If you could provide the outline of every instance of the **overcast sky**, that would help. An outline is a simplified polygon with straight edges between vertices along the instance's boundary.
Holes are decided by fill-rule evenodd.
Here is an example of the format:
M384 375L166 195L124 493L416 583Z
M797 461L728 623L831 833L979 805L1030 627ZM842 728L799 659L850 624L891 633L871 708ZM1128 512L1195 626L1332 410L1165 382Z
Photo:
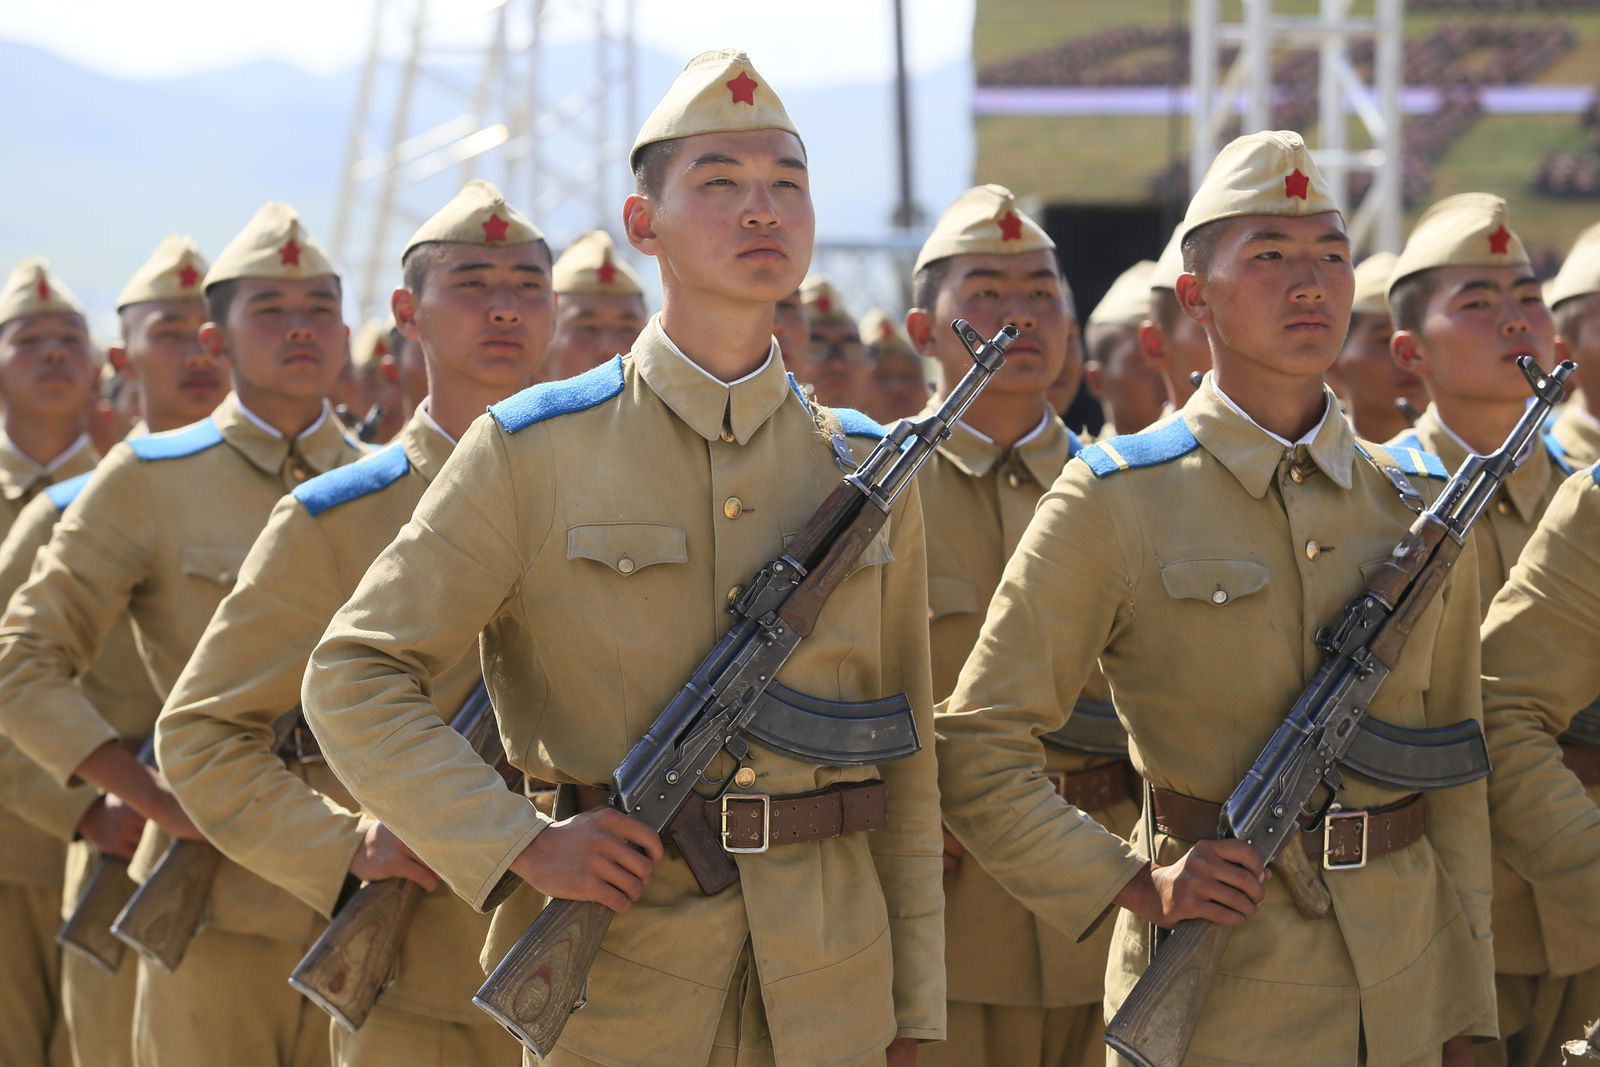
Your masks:
M114 76L148 78L224 68L264 57L281 60L326 74L363 61L375 0L273 0L270 4L212 0L49 0L0 4L0 38L38 45L91 69ZM800 85L860 80L863 71L892 64L892 8L890 0L812 0L779 6L767 0L635 0L635 42L686 57L711 47L743 47L778 84ZM908 56L914 69L927 70L969 53L974 0L906 0ZM493 6L493 0L432 0L432 7L448 15L467 16ZM583 22L568 18L557 23L555 34L588 37ZM585 7L582 3L547 0L548 9ZM610 10L621 13L625 0L610 0Z

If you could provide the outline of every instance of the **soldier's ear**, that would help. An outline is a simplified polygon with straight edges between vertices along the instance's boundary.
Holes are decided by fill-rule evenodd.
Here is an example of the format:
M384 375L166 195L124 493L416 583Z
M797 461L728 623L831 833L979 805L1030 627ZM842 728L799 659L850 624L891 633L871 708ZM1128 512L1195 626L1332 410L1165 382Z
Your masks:
M106 350L107 361L114 371L120 374L128 367L128 361L125 346L111 345Z
M1154 367L1159 368L1165 365L1166 357L1162 347L1162 338L1158 328L1151 320L1147 319L1141 322L1137 332L1138 347L1141 355Z
M654 256L659 254L659 239L653 227L653 214L656 205L650 198L633 193L625 201L623 209L624 233L631 245L643 254Z
M1554 358L1557 363L1572 358L1572 353L1571 346L1558 334L1554 339Z
M925 309L914 307L906 311L905 326L908 338L919 355L930 358L936 358L932 331L933 325L930 313Z
M391 307L396 327L403 336L409 339L420 339L420 329L416 322L416 313L418 302L416 295L404 287L395 288L391 296Z
M207 322L200 328L199 337L202 348L209 354L216 358L225 358L227 354L226 345L226 332L224 327L217 323Z
M1390 345L1392 357L1401 368L1415 374L1421 374L1425 363L1425 355L1421 334L1407 330L1396 330L1391 334Z
M1211 316L1209 306L1204 297L1202 283L1199 276L1190 272L1184 272L1177 280L1175 292L1180 307L1188 317L1197 322L1204 322L1209 320Z

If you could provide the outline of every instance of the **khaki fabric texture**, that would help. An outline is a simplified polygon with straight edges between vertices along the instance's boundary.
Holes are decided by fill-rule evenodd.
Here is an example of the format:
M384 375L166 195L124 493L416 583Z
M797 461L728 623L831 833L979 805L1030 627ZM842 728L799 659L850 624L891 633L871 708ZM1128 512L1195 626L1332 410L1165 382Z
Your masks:
M1396 254L1379 251L1368 256L1355 267L1355 289L1352 307L1352 314L1388 316L1390 312L1387 299L1388 281L1397 259Z
M1557 417L1549 432L1567 453L1568 461L1574 468L1588 465L1600 460L1600 421L1587 411L1579 398L1573 398Z
M1237 137L1219 151L1192 197L1176 236L1178 240L1209 222L1240 216L1300 216L1340 212L1339 205L1316 165L1301 135L1293 131L1261 131Z
M1506 202L1501 197L1485 193L1462 193L1446 197L1430 206L1419 218L1391 271L1388 287L1390 293L1399 281L1421 271L1443 267L1495 267L1528 265L1529 258L1523 243L1510 227Z
M78 953L64 950L61 961L63 1009L74 1067L133 1067L132 1033L137 974L137 952L128 949L116 974L109 974L97 963Z
M1149 315L1150 280L1156 268L1156 261L1140 260L1119 275L1088 317L1087 325L1104 325L1139 326Z
M202 297L201 283L209 268L193 238L187 236L167 235L159 244L151 256L131 277L117 297L116 307L119 311L131 304L159 300L189 299L199 301Z
M809 321L813 323L836 322L849 322L855 326L855 321L838 289L827 275L811 275L804 280L799 292Z
M39 258L30 258L22 261L14 267L0 289L0 326L24 316L40 314L84 314L84 308L71 291L67 289L50 270L47 262Z
M475 179L470 181L442 208L418 228L408 241L402 258L418 245L436 242L481 245L513 245L530 243L544 238L542 232L520 212L508 205L501 191L487 180Z
M478 419L423 497L415 516L375 562L314 653L302 696L330 761L364 806L396 831L461 895L479 905L516 856L548 823L444 726L426 688L481 631L484 670L511 763L543 780L601 785L729 624L727 598L797 532L842 476L829 445L774 352L759 371L728 388L676 353L652 319L629 355L594 373L620 376L621 391L584 409L508 432L494 419ZM567 1024L560 1049L609 1063L705 1063L736 961L749 940L778 1060L828 1062L879 1053L898 1034L933 1039L943 1034L940 844L928 685L926 581L920 501L910 488L777 679L818 698L857 700L908 693L925 747L916 757L876 767L825 768L754 749L755 790L781 796L878 776L888 781L888 828L740 857L741 883L713 897L702 895L680 859L666 858L632 912L614 919L590 978L588 1006ZM536 909L524 904L519 914L502 907L484 953L497 961Z
M1311 442L1288 450L1228 406L1213 388L1201 388L1178 414L1196 445L1178 459L1096 477L1084 461L1071 461L1045 498L1006 569L981 635L940 721L940 784L947 823L987 869L1037 912L1074 936L1098 916L1141 864L1138 853L1069 810L1040 776L1045 754L1036 734L1056 729L1098 661L1129 736L1133 762L1152 785L1219 802L1231 793L1323 659L1313 639L1364 586L1364 572L1385 559L1414 519L1385 475L1357 453L1352 430L1328 393L1329 414ZM1367 1064L1393 1064L1432 1055L1454 1034L1495 1034L1489 919L1488 825L1483 783L1426 794L1426 837L1410 847L1326 877L1335 915L1318 921L1301 918L1278 881L1268 882L1261 910L1231 935L1191 1048L1189 1063L1357 1063L1364 1038ZM1470 544L1440 596L1427 608L1369 712L1381 720L1411 727L1440 726L1479 716L1476 565ZM1114 1012L1147 964L1146 923L1120 911L1108 965L1105 1009ZM1351 779L1340 799L1349 808L1377 807L1403 795ZM1160 863L1176 861L1189 843L1163 837L1154 843ZM1417 491L1435 497L1443 483L1417 477ZM1312 539L1337 551L1307 551Z
M244 277L295 280L327 276L339 277L339 271L321 244L306 231L295 208L282 202L272 201L263 205L241 231L221 251L202 282L203 289L207 291L219 283Z
M449 457L451 443L418 411L390 447L403 450L409 470L385 487L313 515L292 495L280 500L184 669L157 724L158 753L164 770L191 817L224 854L249 871L284 889L322 916L331 916L357 848L371 822L325 766L294 768L272 753L273 723L298 701L306 663L333 614L349 598L370 563L409 519L424 490ZM482 1014L469 1002L482 978L477 955L489 928L487 919L443 888L421 901L401 949L398 979L383 992L381 1004L461 1023L477 1023ZM481 678L474 638L459 647L456 664L433 681L433 694L448 719ZM370 466L389 459L377 454L362 461Z
M1547 302L1552 307L1564 300L1594 292L1600 291L1600 222L1588 227L1580 233L1565 258L1559 271L1545 286L1544 294Z
M1173 232L1151 271L1149 285L1151 289L1160 289L1175 290L1178 279L1184 272L1182 253L1182 238L1185 232L1182 222Z
M703 52L691 59L641 126L629 154L630 167L635 163L639 150L648 144L708 133L778 129L799 135L779 98L755 70L746 54L733 48Z
M0 882L0 979L0 1063L65 1067L71 1061L59 995L60 953L53 937L59 924L60 887Z
M949 1037L944 1041L920 1046L916 1067L971 1067L987 1064L997 1067L1102 1067L1107 1061L1103 1016L1099 1002L1060 1008L1033 1008L952 1001L949 1006Z
M1042 496L1068 461L1072 437L1058 418L1048 413L1034 434L1007 452L959 422L918 477L923 498L929 562L930 642L935 700L948 697L977 638L993 593ZM1091 938L1079 944L1028 911L970 857L944 879L948 1000L1034 1008L1100 1003L1111 928L1105 923ZM1045 770L1071 773L1120 761L1046 746ZM1116 833L1129 834L1138 810L1126 802L1094 815ZM1096 673L1085 696L1108 701L1103 680ZM951 1019L951 1041L957 1038L957 1020Z
M456 1022L400 1011L380 1001L358 1031L352 1033L335 1024L329 1027L333 1067L392 1067L399 1064L415 1067L514 1067L522 1063L521 1045L500 1026L477 1009L472 1009L484 1022Z
M1014 194L1003 186L991 183L968 189L947 207L919 252L913 268L914 274L930 263L957 255L972 254L1014 255L1055 249L1055 244L1042 227L1021 209Z
M607 295L644 295L640 276L626 263L617 258L615 245L609 233L603 230L593 230L583 234L573 241L554 263L552 269L552 286L556 293L589 293Z

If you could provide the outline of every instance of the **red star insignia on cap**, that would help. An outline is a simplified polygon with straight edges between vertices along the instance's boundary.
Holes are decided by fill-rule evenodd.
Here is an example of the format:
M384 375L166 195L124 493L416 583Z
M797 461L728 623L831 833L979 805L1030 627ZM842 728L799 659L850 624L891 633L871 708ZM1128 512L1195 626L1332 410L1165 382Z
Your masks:
M281 265L290 266L300 266L300 260L301 248L294 239L290 238L278 249Z
M597 277L600 284L610 285L615 281L617 270L610 257L606 255L597 270Z
M191 288L196 285L200 277L199 273L191 264L184 264L180 270L178 276L181 288Z
M1492 233L1488 235L1489 242L1492 254L1507 254L1509 247L1509 242L1512 235L1502 224Z
M880 324L880 337L883 339L890 339L893 335L893 328L887 319Z
M831 299L826 296L822 296L815 302L815 306L819 312L826 314L830 312L832 308Z
M500 243L506 240L509 223L496 213L491 215L482 225L486 240L491 243Z
M1009 210L997 220L1001 233L1001 241L1020 240L1022 233L1022 221L1013 211Z
M39 298L46 301L51 299L51 291L47 281L42 274L34 287Z
M1292 173L1285 177L1285 198L1298 198L1304 200L1308 199L1309 177L1297 168Z
M742 103L754 106L754 92L759 83L752 79L747 72L741 71L738 77L725 83L730 90L732 103Z

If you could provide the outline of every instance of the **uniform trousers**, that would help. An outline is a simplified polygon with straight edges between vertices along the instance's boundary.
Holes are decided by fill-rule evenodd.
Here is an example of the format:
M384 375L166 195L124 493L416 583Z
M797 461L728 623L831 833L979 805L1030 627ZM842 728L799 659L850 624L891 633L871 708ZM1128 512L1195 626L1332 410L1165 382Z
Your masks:
M115 974L110 973L81 953L64 950L62 954L62 999L73 1064L77 1067L133 1067L132 1043L133 1015L137 976L137 953L129 948Z
M1560 1046L1583 1036L1586 1026L1600 1016L1600 967L1571 976L1496 974L1499 1025L1504 1038L1475 1048L1476 1067L1559 1067L1564 1061Z
M329 1027L332 1060L335 1067L375 1067L403 1064L413 1067L456 1067L460 1065L513 1067L521 1062L519 1042L485 1014L483 1025L447 1021L393 1008L380 1003L375 1005L362 1027L353 1033L336 1024Z
M948 1001L947 1006L947 1040L919 1046L917 1067L1095 1067L1105 1062L1106 1047L1101 1038L1104 1028L1100 1003L1054 1008L1026 1007Z
M65 1067L71 1060L58 994L60 979L60 950L54 939L61 922L61 888L20 883L0 883L0 1063Z
M287 977L304 954L306 945L206 928L196 933L180 966L171 975L141 957L139 961L134 1019L135 1064L144 1067L329 1067L329 1017L288 984Z

